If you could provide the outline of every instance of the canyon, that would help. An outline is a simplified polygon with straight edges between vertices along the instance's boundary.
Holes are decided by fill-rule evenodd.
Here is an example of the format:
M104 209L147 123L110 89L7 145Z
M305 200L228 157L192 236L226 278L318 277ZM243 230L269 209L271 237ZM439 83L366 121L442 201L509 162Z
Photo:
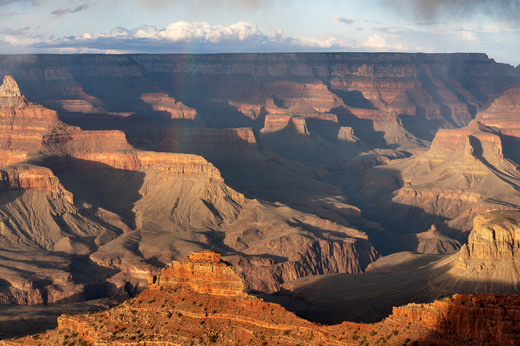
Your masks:
M174 261L157 276L150 277L148 288L138 296L106 311L88 314L66 314L58 317L58 328L32 336L2 341L2 345L25 345L73 343L128 345L147 344L222 344L271 344L294 345L302 343L310 345L337 345L359 343L415 344L419 343L444 344L484 343L489 344L515 344L519 341L518 324L520 320L519 295L473 294L464 295L458 294L427 304L412 304L394 308L392 314L383 321L373 324L365 324L346 322L336 325L322 325L305 320L276 304L267 302L243 292L243 285L239 276L235 274L229 264L222 262L219 254L209 250L191 254L182 261Z
M199 250L216 250L241 280L222 291L241 289L315 321L306 323L376 322L392 313L392 307L413 302L429 304L439 297L460 294L517 294L516 233L505 231L517 228L516 210L520 208L519 104L520 69L488 58L485 54L305 53L297 54L129 55L0 55L0 166L0 304L72 304L106 297L120 301L154 289L148 278L164 276L168 264ZM503 234L501 242L489 247L490 234ZM189 284L180 291L210 294Z

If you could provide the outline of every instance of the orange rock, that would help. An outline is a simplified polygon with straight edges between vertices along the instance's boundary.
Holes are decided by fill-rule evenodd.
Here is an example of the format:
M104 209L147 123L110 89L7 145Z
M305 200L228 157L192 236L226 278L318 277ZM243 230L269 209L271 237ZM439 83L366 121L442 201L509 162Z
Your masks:
M188 286L193 292L217 295L234 296L238 296L243 295L244 286L239 276L235 273L231 267L220 260L220 254L209 250L191 254L183 261L175 261L167 268L162 270L160 275L149 278L149 287L154 288Z
M141 95L141 99L145 102L151 105L155 111L164 111L170 114L170 119L189 119L193 120L197 118L197 113L195 109L188 107L181 102L177 102L173 97L171 97L164 93L147 93Z
M486 344L496 344L511 345L520 343L520 295L471 294L467 295L457 294L452 297L436 301L430 304L411 304L401 307L395 307L389 320L395 323L421 325L443 335L455 335L464 339L471 339Z

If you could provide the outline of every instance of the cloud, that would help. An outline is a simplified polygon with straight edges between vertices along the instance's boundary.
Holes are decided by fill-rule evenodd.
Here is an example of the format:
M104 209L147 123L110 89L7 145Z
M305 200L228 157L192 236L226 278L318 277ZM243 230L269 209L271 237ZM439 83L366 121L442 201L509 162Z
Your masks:
M350 18L346 18L338 16L334 17L333 16L332 20L337 22L342 23L349 25L351 25L358 21L357 19Z
M513 18L517 17L520 6L520 0L384 0L388 5L396 9L398 13L408 13L422 20L426 19L430 20L441 17L457 18L470 17L478 14L482 14L490 17L501 18Z
M384 34L376 34L371 36L363 43L358 40L338 35L326 35L318 37L285 37L282 31L276 30L270 35L264 33L254 24L242 21L229 25L213 25L206 22L193 22L179 21L162 28L150 25L141 26L134 29L129 29L122 27L117 27L106 33L85 33L81 35L45 38L35 37L25 41L12 35L3 38L4 44L17 49L13 51L35 51L45 53L80 52L159 53L229 53L252 52L303 52L314 51L318 52L339 51L386 51L407 50L401 45L392 44L391 41L398 39L398 35Z
M305 37L293 39L290 39L290 43L294 46L312 48L324 49L329 50L334 50L351 49L358 46L357 41L336 36L331 36L327 37Z
M165 28L159 28L148 25L129 30L122 27L116 27L108 33L88 33L78 36L69 36L40 41L35 47L48 51L54 50L73 49L81 49L115 50L125 52L212 52L253 51L254 47L267 48L274 48L288 41L279 32L274 36L268 36L260 32L256 25L246 22L238 22L227 26L221 25L212 25L206 22L191 22L179 21L170 24Z
M61 17L66 15L70 13L74 13L83 11L89 8L91 6L87 3L84 3L74 8L58 9L51 12L52 15L56 17Z
M5 28L1 29L0 33L12 36L17 36L25 34L30 28L29 26L25 26L27 27L17 29Z
M7 35L3 37L3 41L9 45L11 46L15 46L26 47L31 46L35 44L39 44L41 41L41 39L37 37L17 37L9 35Z
M269 8L271 4L276 2L278 0L190 0L190 6L195 7L200 7L200 9L211 7L217 7L221 8L226 7L239 7L248 9ZM159 7L171 5L172 3L179 2L183 2L183 0L139 0L143 3L148 6Z
M462 31L458 33L457 34L457 35L461 41L476 42L478 42L478 38L476 34L472 32L466 31Z
M33 5L33 6L37 6L41 3L40 2L39 0L0 0L0 7L16 3L29 3Z
M371 50L380 51L405 51L407 50L403 45L399 44L392 44L388 42L386 38L378 34L375 34L368 37L366 41L362 43L362 46Z
M132 29L117 27L106 33L86 33L76 36L70 36L33 39L27 48L36 51L49 53L72 52L114 52L127 53L136 52L159 53L192 53L273 52L328 51L340 51L365 50L371 48L362 46L355 40L339 36L305 37L297 38L284 36L282 30L275 30L271 36L260 31L256 25L248 22L239 22L229 25L213 25L206 22L195 22L177 21L163 28L147 25ZM11 36L8 43L20 47L19 41L14 40Z

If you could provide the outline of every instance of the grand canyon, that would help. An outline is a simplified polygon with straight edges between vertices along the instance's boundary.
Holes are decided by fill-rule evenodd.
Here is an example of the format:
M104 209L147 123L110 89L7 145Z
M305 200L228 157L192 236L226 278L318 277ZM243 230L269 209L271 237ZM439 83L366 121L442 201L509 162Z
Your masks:
M50 330L37 335L3 341L8 344L51 344L73 342L126 344L211 344L356 344L360 343L515 344L520 341L520 284L520 67L498 63L484 54L360 53L276 53L268 54L0 55L0 237L0 338L10 338Z

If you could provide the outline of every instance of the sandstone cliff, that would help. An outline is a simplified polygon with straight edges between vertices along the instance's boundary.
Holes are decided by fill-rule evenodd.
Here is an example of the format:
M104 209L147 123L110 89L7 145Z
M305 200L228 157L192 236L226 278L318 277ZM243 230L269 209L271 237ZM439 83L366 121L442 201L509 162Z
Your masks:
M98 290L107 295L144 285L149 272L203 247L219 250L245 280L246 287L271 292L287 281L313 274L360 273L380 255L372 243L384 244L381 233L403 242L392 248L432 252L453 251L465 239L473 217L482 211L520 206L516 189L518 176L511 136L485 120L483 107L509 87L518 85L519 71L478 54L255 54L247 55L154 56L139 55L0 56L0 73L14 75L21 88L10 77L4 82L0 123L0 164L15 165L4 169L5 201L5 236L10 246L39 247L51 252L80 253L95 263L103 287ZM362 216L366 215L397 232L413 232L398 238ZM497 97L495 106L513 114L516 110ZM515 93L509 89L504 97L514 104ZM439 232L424 232L434 223ZM429 151L423 152L440 127ZM387 166L370 170L363 180L363 176L374 164ZM54 110L27 101L25 96Z
M197 293L230 296L238 296L243 295L244 286L239 276L234 273L230 266L222 262L220 258L220 254L209 250L196 253L192 253L182 262L175 261L167 268L162 270L160 275L149 278L148 283L149 288L154 289L163 289L171 287L178 287L187 286L192 291Z
M192 254L183 261L173 263L173 267L163 269L161 276L150 277L150 288L137 297L109 310L91 314L63 315L58 318L58 328L29 337L2 341L4 345L73 343L78 342L134 345L146 343L161 344L227 344L231 343L296 345L303 343L310 345L330 344L338 345L362 342L370 344L385 343L389 344L426 343L436 345L474 343L497 344L515 344L519 339L518 321L520 314L517 296L483 295L458 295L428 304L415 304L394 308L392 316L376 324L364 324L348 322L326 326L304 320L276 304L269 303L242 292L239 279L226 264L220 261L218 253L206 252Z
M411 324L413 329L419 325L445 336L454 336L484 344L512 345L520 343L520 317L518 308L520 301L520 295L507 295L477 294L465 295L457 294L452 297L445 298L430 304L411 304L401 307L394 308L392 314L389 318L389 322L399 325Z
M145 102L151 105L154 111L161 111L165 112L169 114L169 119L188 119L193 120L197 119L197 114L195 109L188 107L165 94L161 93L157 93L153 94L148 93L141 95L141 99Z
M12 165L1 170L0 193L5 202L1 212L3 245L25 251L37 248L49 254L60 253L85 256L93 271L92 281L85 280L73 258L63 258L65 265L59 268L60 275L70 276L68 280L54 279L47 274L38 275L36 267L27 265L25 256L11 260L26 268L25 285L18 285L16 275L8 277L4 301L15 303L42 303L60 300L89 298L88 290L96 291L94 295L123 296L143 287L150 272L159 266L192 251L207 247L226 249L234 264L245 263L240 271L250 288L274 292L286 279L325 272L360 272L378 255L363 233L351 228L333 225L340 237L328 235L330 226L317 217L282 206L273 206L249 199L226 185L219 169L199 155L135 150L128 142L124 133L116 130L88 131L61 122L54 111L28 101L21 94L14 79L6 77L2 91L4 116L0 117L6 124L12 116L26 127L6 126L4 161ZM202 148L211 154L223 149L254 152L258 149L252 128L233 129L187 129L192 139L182 143L192 148ZM228 242L228 235L254 228L261 227L262 233L244 254L240 249L242 242ZM184 136L183 130L165 129L161 145L168 146ZM154 104L168 101L172 107L182 106L158 94L146 94L144 99ZM270 217L279 226L272 230L265 228ZM249 264L263 260L262 270L258 272ZM278 254L282 242L287 260L280 261ZM39 126L33 130L38 135L28 136L28 126ZM64 291L52 299L52 289ZM16 158L30 162L13 164ZM18 137L21 144L12 148ZM299 264L303 255L309 259ZM30 148L26 151L16 151L21 148ZM312 248L320 249L316 254ZM42 286L42 280L49 283Z
M395 229L401 228L409 232L418 233L408 225L410 216L415 215L417 221L415 225L425 230L429 224L436 223L441 232L460 240L465 240L465 235L458 232L469 232L473 218L477 215L491 210L517 208L520 204L516 187L520 180L516 163L504 156L501 136L494 128L486 126L477 121L472 121L468 126L461 129L439 130L428 152L382 167L377 167L369 170L360 189L360 200L374 198L393 222L398 224Z
M517 211L496 211L474 217L474 226L469 236L468 243L462 246L456 265L451 271L457 278L463 276L466 281L480 282L479 292L511 293L520 291L519 280L520 257L519 244L520 218Z

